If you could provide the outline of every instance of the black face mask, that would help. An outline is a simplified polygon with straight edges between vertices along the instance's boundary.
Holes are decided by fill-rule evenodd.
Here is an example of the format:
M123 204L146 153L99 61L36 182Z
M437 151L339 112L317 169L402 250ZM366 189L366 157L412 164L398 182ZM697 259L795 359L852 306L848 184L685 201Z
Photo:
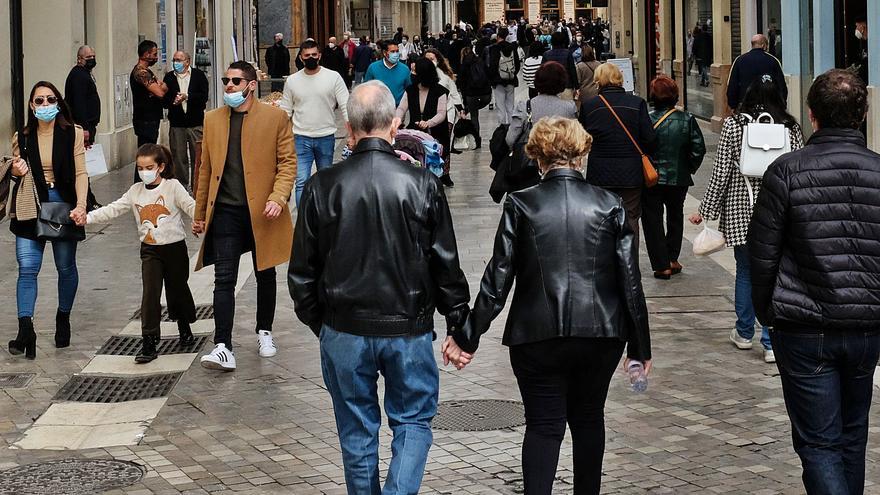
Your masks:
M313 70L317 68L319 64L319 60L314 58L308 58L303 61L305 68L309 70Z
M153 66L158 62L158 59L147 59L148 66L152 67Z
M93 58L89 59L86 59L85 62L84 67L89 70L92 70L96 65L96 60Z

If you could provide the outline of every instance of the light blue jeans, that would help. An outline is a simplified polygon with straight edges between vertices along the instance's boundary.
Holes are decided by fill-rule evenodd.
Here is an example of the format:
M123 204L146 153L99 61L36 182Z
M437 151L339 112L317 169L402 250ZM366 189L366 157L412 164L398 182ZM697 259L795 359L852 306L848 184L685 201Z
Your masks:
M736 329L740 336L750 340L754 337L756 317L751 296L750 262L747 245L734 246L734 253L736 265L735 292L735 311L737 316ZM766 350L772 349L768 327L764 326L762 330L761 343Z
M41 269L46 241L16 237L16 256L19 268L16 293L18 317L33 317L38 293L38 284L37 279ZM52 241L53 254L58 277L58 309L68 314L72 309L78 286L78 272L76 264L77 243L70 241ZM48 202L63 202L60 194L54 189L48 189Z
M320 346L323 377L332 399L343 458L348 495L405 495L418 494L432 440L431 422L437 410L439 377L432 344L433 337L431 332L418 336L384 337L365 337L337 331L325 325L320 333ZM380 490L379 475L378 435L381 422L381 412L377 391L377 383L380 372L385 380L384 407L393 434L392 457L384 488Z
M312 166L314 162L318 171L331 166L333 162L333 155L335 147L335 135L315 138L301 135L295 135L295 143L297 158L297 176L295 184L295 202L297 207L299 207L301 194L305 184L311 176Z

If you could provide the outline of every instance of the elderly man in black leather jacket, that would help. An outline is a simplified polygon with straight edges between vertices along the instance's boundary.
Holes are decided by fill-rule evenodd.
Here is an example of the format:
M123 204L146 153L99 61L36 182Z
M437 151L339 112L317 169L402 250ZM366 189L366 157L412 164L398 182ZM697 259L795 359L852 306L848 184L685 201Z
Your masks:
M802 460L804 486L809 494L862 494L865 482L865 458L874 375L880 354L880 240L880 156L866 148L865 138L858 130L867 112L867 89L859 77L849 71L833 70L819 76L810 89L807 101L814 133L804 148L780 157L765 174L750 225L748 241L751 265L752 299L760 323L774 327L771 338L777 361L787 410L791 421L794 448Z
M435 175L398 158L390 144L399 124L392 94L382 82L371 81L355 87L348 102L349 132L356 142L352 157L313 176L305 186L298 213L288 281L298 318L319 336L323 376L334 405L349 494L379 493L378 436L381 419L376 384L380 371L385 378L385 410L394 436L391 461L383 493L417 494L432 441L431 422L437 408L439 381L432 345L435 307L446 317L449 330L463 326L468 313L469 289L459 262L452 220L442 185ZM449 336L443 347L458 367L467 364L469 356L463 355Z
M516 288L501 343L510 347L510 359L523 399L527 424L523 448L524 493L546 495L552 493L561 442L568 422L574 442L574 493L599 493L604 442L604 405L611 378L626 345L628 359L642 362L650 370L651 349L647 314L633 234L626 220L625 206L619 196L587 183L581 171L592 140L576 120L554 117L540 119L532 130L526 151L537 162L544 178L539 185L508 194L496 236L493 255L486 268L476 302L465 327L453 333L453 338L466 352L475 352L481 335L487 331L492 320L499 315L516 278Z

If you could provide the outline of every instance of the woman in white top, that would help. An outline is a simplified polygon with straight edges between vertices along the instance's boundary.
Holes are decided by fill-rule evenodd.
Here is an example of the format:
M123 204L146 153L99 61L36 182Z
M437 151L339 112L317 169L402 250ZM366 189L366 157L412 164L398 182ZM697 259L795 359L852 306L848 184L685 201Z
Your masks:
M454 184L449 174L451 162L450 152L452 151L452 130L459 117L463 112L463 101L454 79L455 75L451 69L446 59L438 49L431 48L425 51L425 57L433 62L437 68L437 73L440 80L439 82L441 86L448 90L446 110L449 130L449 139L445 142L441 143L444 148L444 175L441 179L445 185L450 187Z

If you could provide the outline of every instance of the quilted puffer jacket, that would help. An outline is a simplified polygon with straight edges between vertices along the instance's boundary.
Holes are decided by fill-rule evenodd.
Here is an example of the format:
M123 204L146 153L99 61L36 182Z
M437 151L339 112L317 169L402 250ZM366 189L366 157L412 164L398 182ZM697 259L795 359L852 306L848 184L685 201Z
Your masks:
M763 189L757 200L750 226L748 241L751 263L752 299L760 323L780 329L819 331L876 330L880 314L880 155L867 149L863 135L855 129L821 129L814 134L803 149L781 156L768 170L763 179Z

